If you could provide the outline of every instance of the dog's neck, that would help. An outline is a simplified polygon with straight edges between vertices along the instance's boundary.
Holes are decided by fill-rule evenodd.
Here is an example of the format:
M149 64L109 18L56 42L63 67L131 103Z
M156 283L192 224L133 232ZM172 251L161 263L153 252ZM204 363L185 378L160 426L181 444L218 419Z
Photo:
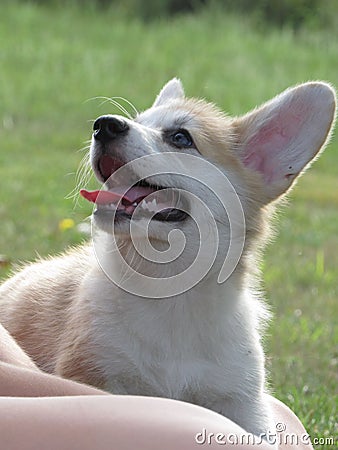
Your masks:
M96 256L101 267L109 278L113 278L117 272L120 276L119 280L123 280L132 278L129 272L130 267L139 274L143 274L147 277L155 277L160 280L172 278L171 285L177 283L176 274L180 274L185 269L184 265L188 266L192 262L188 260L191 255L188 255L180 261L178 258L174 265L170 264L162 264L151 262L141 256L135 251L134 244L128 239L119 239L118 245L112 243L111 236L105 234L100 236L100 249L103 249L104 255L96 250ZM221 284L218 280L220 264L216 260L215 265L207 274L187 289L179 290L180 286L176 285L178 293L172 296L179 303L183 301L187 305L191 302L195 305L201 302L201 308L210 308L211 304L217 305L224 304L225 301L230 304L237 301L237 299L243 292L247 291L247 279L243 261L241 259L230 277ZM168 244L158 242L155 244L158 251L167 250ZM154 299L156 301L162 299L161 295L151 295L148 297L145 295L140 295L148 300ZM127 270L121 269L121 256L125 261ZM139 286L136 284L132 286L133 293L137 292ZM166 293L166 289L161 289L161 291Z

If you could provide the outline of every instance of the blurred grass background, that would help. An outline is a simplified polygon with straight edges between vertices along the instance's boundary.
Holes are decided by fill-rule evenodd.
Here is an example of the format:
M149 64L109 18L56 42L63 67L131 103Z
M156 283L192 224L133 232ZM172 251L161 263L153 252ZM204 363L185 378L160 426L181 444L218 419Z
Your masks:
M0 237L1 275L5 276L12 263L62 251L66 246L81 243L86 237L78 227L92 212L86 201L66 199L76 184L76 174L91 132L91 121L101 114L118 112L96 96L124 96L140 110L148 107L163 84L174 75L182 78L188 96L204 97L216 103L232 115L241 114L291 85L313 79L322 79L338 86L338 3L334 0L234 1L228 0L207 2L164 0L146 2L138 0L83 2L4 0L1 5L0 28L0 209L1 231ZM290 205L279 214L279 235L269 247L263 262L264 287L275 317L266 341L271 386L277 397L288 404L302 420L313 438L333 436L336 431L337 353L337 300L338 146L337 138L333 137L331 145L300 182L290 197ZM324 443L315 448L336 448Z

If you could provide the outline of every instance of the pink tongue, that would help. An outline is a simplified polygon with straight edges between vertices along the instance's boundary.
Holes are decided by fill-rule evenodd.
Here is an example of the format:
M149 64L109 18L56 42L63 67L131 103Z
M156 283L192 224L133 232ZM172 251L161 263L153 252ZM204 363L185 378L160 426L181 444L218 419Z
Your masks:
M102 190L88 191L84 189L80 189L80 194L86 199L91 202L101 205L111 204L112 203L116 204L120 200L124 199L131 203L133 203L147 196L156 190L149 187L138 186L130 188L129 191L127 186L121 186L114 189L114 191L106 191Z

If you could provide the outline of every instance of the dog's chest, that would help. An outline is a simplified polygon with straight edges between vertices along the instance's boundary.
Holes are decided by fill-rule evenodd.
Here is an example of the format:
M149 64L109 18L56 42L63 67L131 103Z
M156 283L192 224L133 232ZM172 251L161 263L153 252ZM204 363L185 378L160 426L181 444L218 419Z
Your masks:
M243 335L232 319L233 311L228 310L223 299L222 307L217 308L210 298L189 297L161 300L136 299L117 289L112 292L110 286L110 294L103 288L92 304L93 313L92 338L97 359L95 363L104 374L107 381L106 388L115 393L162 396L182 399L189 398L198 390L205 391L207 386L213 385L213 390L223 392L226 384L228 391L237 391L236 385L241 384L241 377L245 376L247 361L242 361L241 346L243 347ZM237 371L242 365L244 370Z

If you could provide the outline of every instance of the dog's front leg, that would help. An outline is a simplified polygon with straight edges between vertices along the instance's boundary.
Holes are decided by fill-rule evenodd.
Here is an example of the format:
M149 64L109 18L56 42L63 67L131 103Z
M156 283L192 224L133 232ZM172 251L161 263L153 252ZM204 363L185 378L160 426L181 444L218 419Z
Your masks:
M109 392L116 395L126 395L130 394L127 389L119 379L115 378L110 378L105 385L104 389Z

